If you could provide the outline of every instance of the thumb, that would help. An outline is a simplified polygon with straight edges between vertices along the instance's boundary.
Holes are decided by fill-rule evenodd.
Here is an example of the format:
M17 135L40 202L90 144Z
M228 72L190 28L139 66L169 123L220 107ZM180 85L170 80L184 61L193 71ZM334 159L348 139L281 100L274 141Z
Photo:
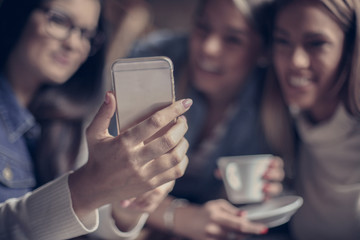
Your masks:
M108 130L108 126L109 128L110 121L114 114L116 106L115 96L112 92L108 91L105 95L105 99L102 105L95 116L93 120L87 129L86 132L88 139L91 138L99 139L109 135Z

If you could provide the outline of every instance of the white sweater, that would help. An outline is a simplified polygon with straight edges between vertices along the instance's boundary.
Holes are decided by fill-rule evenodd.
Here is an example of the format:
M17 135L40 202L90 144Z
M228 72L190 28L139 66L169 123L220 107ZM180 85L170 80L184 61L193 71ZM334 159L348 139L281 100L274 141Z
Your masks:
M348 114L343 106L339 106L333 117L328 121L319 125L314 126L306 122L304 118L299 117L297 121L297 125L301 141L298 168L297 189L304 199L304 204L292 219L291 224L292 231L296 239L302 240L323 239L330 240L334 239L360 240L360 122L357 121Z
M0 239L15 240L23 240L27 239L40 240L54 240L67 239L90 233L98 230L96 236L102 239L133 239L137 237L148 216L147 213L143 215L134 229L129 232L120 232L115 226L114 222L111 217L110 208L105 206L100 212L100 225L99 222L99 211L97 210L82 222L78 219L72 207L70 192L68 185L68 173L34 191L27 194L23 197L15 199L10 199L5 202L0 204Z

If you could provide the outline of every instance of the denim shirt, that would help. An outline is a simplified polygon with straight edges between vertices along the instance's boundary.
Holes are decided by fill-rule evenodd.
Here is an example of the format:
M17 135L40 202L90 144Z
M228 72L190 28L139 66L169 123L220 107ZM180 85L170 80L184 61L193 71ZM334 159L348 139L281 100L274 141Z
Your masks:
M28 149L26 139L38 134L38 129L34 118L28 110L20 106L16 99L14 94L6 78L0 74L0 203L10 198L19 197L32 190L36 183L34 174L32 157Z
M225 133L207 157L205 166L200 171L192 170L192 155L196 150L203 125L206 120L207 104L204 96L194 88L190 89L188 97L192 98L194 102L189 111L185 113L189 127L185 136L190 145L188 150L189 164L184 176L178 179L171 194L177 197L189 199L192 202L200 204L210 200L225 197L224 192L223 183L214 177L214 172L217 167L217 159L222 156L229 156L259 154L266 154L271 153L269 146L266 142L261 123L260 112L260 102L265 74L264 69L257 68L248 78L238 95L235 105L235 112L226 126ZM173 61L174 67L174 75L175 81L179 76L183 68L187 65L189 44L187 35L182 33L176 33L166 30L150 34L148 37L137 42L130 52L130 57L165 56L169 57Z

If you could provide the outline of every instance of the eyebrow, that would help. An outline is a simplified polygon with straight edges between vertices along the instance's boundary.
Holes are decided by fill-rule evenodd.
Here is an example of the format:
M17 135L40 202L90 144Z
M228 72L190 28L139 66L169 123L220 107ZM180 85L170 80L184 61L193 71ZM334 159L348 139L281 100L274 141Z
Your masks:
M45 7L61 14L68 18L71 22L72 24L83 29L90 31L94 31L96 30L98 26L91 26L79 25L75 20L73 14L68 11L62 7L56 6L45 6Z
M225 27L225 32L228 33L238 35L242 35L247 36L251 33L249 31L245 31L240 29L238 29L231 27L227 27L226 29Z

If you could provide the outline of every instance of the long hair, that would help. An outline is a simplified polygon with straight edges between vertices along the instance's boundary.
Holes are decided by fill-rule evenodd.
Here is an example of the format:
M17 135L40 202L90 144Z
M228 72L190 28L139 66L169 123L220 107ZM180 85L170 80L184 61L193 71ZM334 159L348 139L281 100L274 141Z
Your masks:
M269 33L270 29L268 21L272 14L272 4L274 0L222 0L225 1L232 1L237 10L243 15L247 22L256 33L259 34L266 57L267 55L267 50L270 42ZM179 96L185 96L189 85L189 75L190 77L189 68L187 68L181 73L181 78L177 85L177 91ZM195 22L195 19L202 16L207 6L211 0L198 0L193 16L193 22Z
M73 168L78 154L81 141L82 128L84 122L93 111L99 100L100 93L102 92L102 75L104 60L104 47L100 47L99 51L87 59L78 70L66 83L59 85L45 85L40 88L29 105L29 109L32 113L41 127L41 136L38 142L34 158L35 168L38 184L42 184L54 178L58 175ZM32 12L42 4L45 0L4 0L0 8L0 51L0 71L4 71L8 57L13 50L17 43ZM102 32L103 24L101 15L97 29Z
M341 100L349 112L355 117L360 117L360 101L359 97L360 91L360 54L359 50L360 30L360 10L358 0L313 0L328 10L329 15L336 21L345 33L345 44L343 50L343 55L340 64L340 69L338 74L336 83L333 85L329 94L335 94L340 96ZM265 85L265 90L262 102L262 119L266 137L273 149L273 151L281 156L285 159L286 169L289 175L292 175L293 162L296 154L295 140L295 133L292 119L291 118L290 109L286 106L274 69L270 69ZM272 25L274 25L276 14L286 6L298 0L278 0L274 6L274 13L272 21Z

